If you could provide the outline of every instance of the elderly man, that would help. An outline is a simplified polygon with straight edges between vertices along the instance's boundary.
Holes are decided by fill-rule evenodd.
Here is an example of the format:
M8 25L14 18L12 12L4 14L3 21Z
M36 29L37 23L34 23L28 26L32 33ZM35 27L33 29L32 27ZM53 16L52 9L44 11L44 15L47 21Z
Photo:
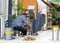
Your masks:
M16 30L20 31L24 34L22 35L26 35L27 33L27 29L24 29L23 26L24 22L28 27L29 25L27 18L26 20L26 15L30 12L27 10L24 11L26 12L22 14L16 18L12 24L13 29Z

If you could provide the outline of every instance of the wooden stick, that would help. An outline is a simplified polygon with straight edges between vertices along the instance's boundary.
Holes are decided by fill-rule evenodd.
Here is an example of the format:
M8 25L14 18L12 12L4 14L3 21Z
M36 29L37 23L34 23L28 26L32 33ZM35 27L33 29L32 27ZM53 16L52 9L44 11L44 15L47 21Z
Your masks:
M41 1L51 8L53 7L45 1L43 0L41 0Z

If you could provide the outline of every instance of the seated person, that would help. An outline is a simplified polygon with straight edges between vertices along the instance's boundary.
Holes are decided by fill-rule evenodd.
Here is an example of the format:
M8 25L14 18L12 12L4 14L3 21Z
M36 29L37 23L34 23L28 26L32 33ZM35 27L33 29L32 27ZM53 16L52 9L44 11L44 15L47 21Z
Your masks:
M27 33L27 29L24 29L23 26L24 22L28 27L29 25L27 18L26 20L26 15L28 12L29 11L25 10L26 13L24 13L17 17L12 24L13 29L16 30L20 31L24 34L22 35L26 35Z

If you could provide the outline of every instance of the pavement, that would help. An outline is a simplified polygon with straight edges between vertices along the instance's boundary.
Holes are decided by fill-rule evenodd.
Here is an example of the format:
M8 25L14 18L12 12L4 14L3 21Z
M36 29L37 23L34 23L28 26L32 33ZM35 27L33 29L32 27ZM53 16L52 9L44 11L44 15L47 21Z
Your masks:
M60 37L59 38L59 40L52 40L52 30L47 30L45 31L39 31L38 34L40 35L35 36L36 38L36 40L32 41L25 41L24 42L23 37L16 37L16 39L10 40L8 40L0 39L0 43L60 43ZM60 36L60 31L59 32L59 36Z

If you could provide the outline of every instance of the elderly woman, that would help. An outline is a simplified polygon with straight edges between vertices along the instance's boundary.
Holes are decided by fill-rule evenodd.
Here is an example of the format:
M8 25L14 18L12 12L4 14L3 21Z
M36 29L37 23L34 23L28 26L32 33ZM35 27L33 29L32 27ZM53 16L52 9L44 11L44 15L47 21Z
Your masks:
M38 10L36 13L36 21L35 19L34 24L33 32L36 36L38 34L37 31L41 30L42 24L42 17L41 10Z

